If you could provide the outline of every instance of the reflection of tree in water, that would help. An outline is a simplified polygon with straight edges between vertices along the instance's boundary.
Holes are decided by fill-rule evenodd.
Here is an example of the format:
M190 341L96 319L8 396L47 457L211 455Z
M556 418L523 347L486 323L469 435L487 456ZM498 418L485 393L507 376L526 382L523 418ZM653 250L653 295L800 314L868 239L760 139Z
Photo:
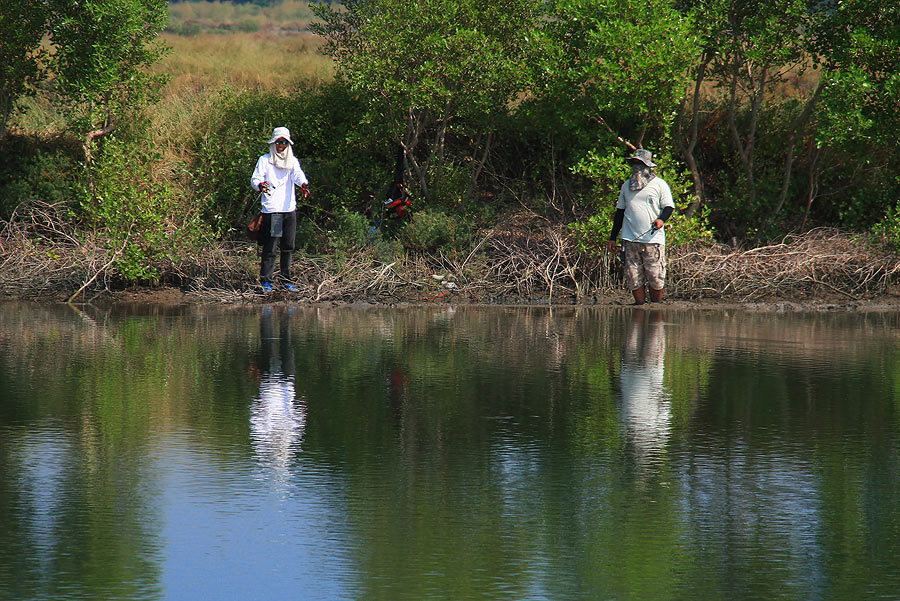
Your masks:
M664 373L665 343L664 326L661 312L635 311L632 320L628 323L623 346L620 375L622 398L622 417L639 464L645 465L653 462L663 451L669 439L671 427L671 408L669 396L663 386Z
M260 319L260 374L259 395L253 402L250 409L250 431L251 441L260 463L282 473L286 471L293 453L300 448L306 422L306 408L304 400L296 398L295 381L295 366L290 325L292 310L278 312L278 333L275 327L275 313L271 307L266 307Z
M110 420L105 421L110 430L102 432L103 423L98 414L86 415L78 422L33 423L26 428L11 429L0 434L0 529L0 599L135 599L158 598L162 570L156 519L159 496L157 483L145 465L144 437L131 431L119 436L126 428L114 428Z

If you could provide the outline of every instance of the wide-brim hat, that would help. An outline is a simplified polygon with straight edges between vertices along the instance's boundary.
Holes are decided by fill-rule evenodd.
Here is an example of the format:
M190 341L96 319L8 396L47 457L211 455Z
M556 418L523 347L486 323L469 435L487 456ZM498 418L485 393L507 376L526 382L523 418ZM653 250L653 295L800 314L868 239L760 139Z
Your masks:
M657 166L652 160L652 154L649 150L643 149L635 149L633 156L628 157L626 161L630 162L634 161L638 161L642 162L645 166L652 168Z
M286 139L292 146L293 143L289 129L286 127L277 127L273 130L272 137L268 140L268 144L272 144L280 138Z

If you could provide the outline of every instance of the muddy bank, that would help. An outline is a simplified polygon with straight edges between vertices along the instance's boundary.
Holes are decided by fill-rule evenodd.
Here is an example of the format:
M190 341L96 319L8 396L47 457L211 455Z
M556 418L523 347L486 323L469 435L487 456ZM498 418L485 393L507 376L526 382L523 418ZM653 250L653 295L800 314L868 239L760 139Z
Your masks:
M528 306L565 306L622 308L633 310L732 310L763 312L887 312L900 311L900 295L887 295L851 301L837 294L822 298L811 299L795 298L772 298L750 301L733 298L712 298L690 299L667 298L661 303L650 303L637 307L633 306L631 295L624 290L588 298L550 301L546 298L493 298L482 301L462 291L455 291L438 297L385 299L374 297L347 298L316 301L294 294L277 291L267 294L252 290L228 294L181 290L177 288L166 287L162 288L137 288L105 293L91 300L95 304L161 304L165 305L192 304L295 304L329 307L354 306L359 308L397 306L451 305ZM64 300L58 297L55 301Z

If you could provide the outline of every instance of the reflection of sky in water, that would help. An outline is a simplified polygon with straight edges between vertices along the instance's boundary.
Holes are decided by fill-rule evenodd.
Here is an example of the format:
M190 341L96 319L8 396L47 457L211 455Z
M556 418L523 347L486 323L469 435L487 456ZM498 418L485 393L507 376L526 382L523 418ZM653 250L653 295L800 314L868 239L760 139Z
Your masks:
M341 495L333 476L307 464L301 456L282 472L281 486L259 486L258 460L238 454L228 457L203 449L203 442L190 435L169 434L154 445L160 477L164 549L163 584L167 601L225 600L316 599L341 600L353 598L346 590L351 564L346 554L352 548L344 522Z
M555 564L550 554L545 552L545 547L552 544L552 537L543 525L529 527L532 546L521 560L517 560L517 551L521 549L522 541L518 537L517 527L530 523L543 495L541 474L542 468L540 456L545 450L516 435L510 430L492 445L492 458L498 483L499 500L503 505L499 516L509 524L505 529L510 535L503 538L497 552L508 558L511 570L515 570L516 598L540 601L554 599L554 584L560 580L559 566ZM511 420L503 420L514 426Z
M293 378L274 374L264 376L261 381L259 397L251 404L250 436L257 458L261 463L274 469L283 476L288 469L291 457L300 448L306 421L306 410L302 399L295 399L295 388Z
M68 466L71 450L65 432L52 429L39 428L22 436L15 452L15 459L19 476L19 485L29 518L27 528L30 541L39 552L37 556L42 574L50 574L51 568L52 553L57 541L57 528L64 502L61 496L61 484L64 480L65 471L72 468ZM9 436L5 431L2 435Z
M720 558L728 557L728 563L709 565L711 569L731 570L738 579L744 578L743 569L749 574L752 566L739 562L749 562L761 543L779 551L764 558L769 576L787 584L784 590L799 594L803 590L815 591L810 598L823 598L827 579L821 540L823 533L821 483L809 463L794 453L791 442L779 441L771 448L753 448L738 440L724 449L716 444L691 456L690 466L681 473L684 509L697 539L703 541L709 551ZM727 554L718 552L727 549Z
M292 311L274 311L268 306L261 315L259 363L262 367L258 394L249 403L249 440L253 455L240 455L222 465L192 445L166 444L167 452L177 454L167 488L166 534L169 539L166 575L168 591L184 591L183 599L349 599L344 591L348 543L342 520L336 518L342 511L331 477L309 466L301 451L307 418L305 397L297 397L294 374L295 366L290 324Z

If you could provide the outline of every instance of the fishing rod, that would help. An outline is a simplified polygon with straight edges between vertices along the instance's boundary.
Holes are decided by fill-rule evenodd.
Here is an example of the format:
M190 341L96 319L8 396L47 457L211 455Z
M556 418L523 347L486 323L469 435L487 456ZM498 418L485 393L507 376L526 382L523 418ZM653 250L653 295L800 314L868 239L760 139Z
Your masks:
M264 182L263 189L260 190L258 195L255 198L251 195L242 212L242 215L246 215L252 204L261 201L263 195L270 198L272 193L284 185L283 182L274 186L271 182ZM301 196L307 201L311 195L306 184L299 186Z
M658 228L655 223L651 224L651 228L642 234L638 236L638 239L641 239L648 234L652 232L655 232Z
M254 199L252 194L248 197L248 201L245 204L243 209L241 213L242 218L247 215L249 210L253 204L257 203L262 199L263 192L260 192Z

